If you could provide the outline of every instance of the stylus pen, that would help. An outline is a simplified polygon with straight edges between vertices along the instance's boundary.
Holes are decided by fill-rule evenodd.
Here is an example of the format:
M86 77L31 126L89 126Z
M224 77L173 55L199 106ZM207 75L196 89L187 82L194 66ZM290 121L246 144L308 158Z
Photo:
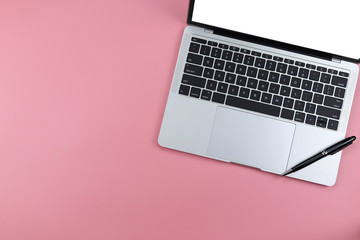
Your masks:
M347 138L331 146L319 153L305 160L294 166L281 175L284 176L297 171L304 168L321 159L329 155L332 155L340 151L353 143L353 141L357 138L354 136Z

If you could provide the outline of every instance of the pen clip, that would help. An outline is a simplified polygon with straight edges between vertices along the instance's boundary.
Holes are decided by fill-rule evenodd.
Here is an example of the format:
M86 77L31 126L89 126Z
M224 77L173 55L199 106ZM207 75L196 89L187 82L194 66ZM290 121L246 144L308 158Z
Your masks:
M335 151L330 154L331 155L333 155L342 150L353 143L353 141L349 142L349 143L344 145L340 148L335 150Z

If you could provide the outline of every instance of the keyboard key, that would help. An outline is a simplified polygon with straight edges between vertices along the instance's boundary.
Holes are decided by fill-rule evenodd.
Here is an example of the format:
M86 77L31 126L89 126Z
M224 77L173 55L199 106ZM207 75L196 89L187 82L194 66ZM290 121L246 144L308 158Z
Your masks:
M265 81L260 81L258 85L258 90L265 91L267 91L269 86L269 82Z
M280 85L279 84L271 83L270 85L269 92L274 94L278 94L280 89Z
M291 88L286 86L281 86L280 93L280 95L285 96L289 96L290 94Z
M309 102L311 102L313 94L312 92L304 91L303 90L302 99L303 100Z
M309 70L304 68L300 68L298 75L299 77L304 78L308 78L309 74Z
M190 44L189 51L194 53L198 53L200 48L200 44L192 42Z
M264 59L260 58L256 58L255 62L255 66L259 68L264 68L265 67L265 63L266 61Z
M296 66L305 67L305 63L297 61L295 63Z
M223 69L225 65L225 61L218 59L215 60L214 68L216 69L223 70Z
M316 116L311 114L307 114L306 117L306 121L304 122L311 125L315 125L316 117Z
M334 97L335 96L340 98L344 98L345 94L345 89L341 88L339 88L337 87L335 91Z
M279 106L281 106L283 101L283 97L276 95L273 96L272 104Z
M298 122L304 122L305 120L305 113L300 112L297 112L296 111L295 116L294 120Z
M315 81L319 81L320 73L321 72L316 71L312 71L314 70L310 71L309 79Z
M285 98L283 103L283 107L292 109L294 104L294 100L289 98Z
M211 51L211 47L204 45L202 45L200 49L200 54L204 55L209 56Z
M231 62L227 62L225 66L225 71L232 72L236 71L235 70L236 64Z
M248 80L247 87L255 89L257 88L258 80L257 79L249 78Z
M209 57L205 57L203 63L204 66L209 67L213 67L214 59Z
M261 92L256 90L252 90L250 95L250 99L254 100L259 101L260 99Z
M223 93L227 93L228 85L228 84L220 82L218 85L217 90L219 92Z
M246 54L250 54L251 51L247 49L243 49L242 47L241 52Z
M256 77L257 76L257 72L258 70L257 69L252 67L248 67L247 74L248 77Z
M300 89L293 88L291 92L291 97L295 99L300 99L302 92Z
M202 76L203 68L203 67L191 64L186 64L185 67L184 72L187 73L199 76Z
M212 93L213 92L203 89L201 95L201 99L207 100L210 101Z
M243 86L245 86L247 81L247 77L241 76L237 76L236 85Z
M268 93L263 92L261 98L261 102L268 103L272 102L271 101L272 95Z
M212 48L211 55L213 57L220 58L221 56L222 50L218 48Z
M301 83L301 79L296 77L292 77L291 82L291 86L294 87L300 88Z
M268 80L272 82L273 82L277 83L279 80L279 76L281 76L277 73L273 72L271 72Z
M332 96L330 95L333 95L334 91L334 87L329 85L325 85L324 90L324 94Z
M316 66L311 64L306 64L306 68L313 69L313 70L316 69Z
M218 43L217 42L209 41L208 40L208 45L217 47L218 45Z
M305 112L309 113L313 113L311 114L315 113L315 111L316 105L311 103L306 103L305 110Z
M318 93L322 93L324 85L320 83L314 82L313 87L312 91L313 89L313 91Z
M238 95L239 91L239 87L235 85L230 85L228 90L228 94L230 94L236 96Z
M268 78L269 72L265 70L260 69L258 73L258 78L263 80L267 80Z
M347 79L343 77L335 76L333 76L332 79L331 84L337 86L344 87L344 89L347 85Z
M222 55L222 59L227 60L228 60L228 61L232 59L232 57L233 53L230 51L224 50Z
M322 72L327 72L327 68L320 66L319 66L315 69Z
M187 62L195 64L201 65L203 60L203 56L195 54L189 53L187 57Z
M288 73L289 75L296 76L298 75L299 68L295 66L289 66L287 74Z
M316 113L318 115L339 120L340 116L340 110L335 109L322 106L319 105L317 108Z
M183 74L182 81L182 83L189 85L203 88L205 87L206 79L186 74Z
M244 56L243 54L239 53L234 53L233 56L233 60L231 61L238 63L242 63Z
M205 40L200 38L192 37L191 41L203 44L206 44L208 42Z
M212 97L212 101L215 102L223 104L225 101L225 96L227 95L216 92L214 92Z
M253 66L254 62L254 58L255 59L253 56L247 55L244 57L244 59L243 63L246 65Z
M266 59L270 59L271 60L272 59L272 55L267 54L264 53L263 52L262 57Z
M276 62L268 60L266 63L265 69L273 71L275 71L276 66Z
M305 90L311 90L312 86L312 82L308 80L303 80L301 88Z
M224 49L228 49L229 47L230 46L225 44L219 43L218 47Z
M190 90L190 87L185 85L182 85L181 83L179 90L179 94L186 95L188 95Z
M345 77L349 77L349 73L343 72L341 72L340 70L339 75Z
M201 90L200 88L192 87L190 92L190 96L192 97L199 98L200 96Z
M230 48L229 49L233 51L238 52L240 51L240 48L234 46L230 46Z
M235 84L236 76L235 74L227 73L225 78L225 82L233 84L234 82Z
M305 106L305 102L298 100L296 100L294 105L294 109L301 111L303 111Z
M294 116L294 111L292 110L288 110L290 109L283 108L281 113L281 117L285 119L292 120L293 120Z
M284 75L282 74L280 78L280 84L287 85L291 84L290 83L290 76L286 75Z
M316 93L315 95L314 93L313 102L318 104L322 104L324 99L324 96Z
M326 128L327 123L327 119L323 117L318 117L316 122L316 126L324 128Z
M239 96L246 98L248 98L250 93L250 89L242 87L240 89Z
M274 55L273 60L281 62L283 61L283 58L276 56L275 57Z
M287 67L287 65L282 63L278 63L277 66L276 71L280 73L286 73Z
M294 61L290 59L284 59L284 62L290 64L294 64Z
M237 64L236 71L237 74L245 75L246 73L247 67L243 65L239 64Z
M343 100L341 99L331 97L327 96L326 96L324 101L324 105L327 106L340 109L342 108Z
M261 53L256 51L252 51L251 54L251 55L256 56L261 56Z
M205 68L204 70L203 77L207 78L212 79L214 75L214 70L209 68Z
M337 130L338 126L338 121L330 119L329 119L327 128L333 130Z
M216 80L220 81L224 81L225 73L225 72L217 70L215 73L214 78Z
M328 73L336 75L338 74L338 71L333 69L328 69Z
M217 84L217 82L212 80L208 80L206 84L206 89L212 90L216 90Z
M280 115L280 107L270 105L245 99L235 97L231 96L228 96L225 104L231 106L236 107L261 113L277 117Z
M320 78L320 82L326 83L330 83L331 75L330 74L322 73Z

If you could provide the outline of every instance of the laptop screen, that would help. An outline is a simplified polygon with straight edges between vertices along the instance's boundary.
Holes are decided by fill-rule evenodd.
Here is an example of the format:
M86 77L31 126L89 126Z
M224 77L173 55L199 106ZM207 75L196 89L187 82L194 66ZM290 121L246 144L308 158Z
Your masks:
M299 1L277 0L195 0L192 18L193 22L204 24L257 36L321 51L355 59L360 59L360 25L358 20L360 15L360 0L303 0Z

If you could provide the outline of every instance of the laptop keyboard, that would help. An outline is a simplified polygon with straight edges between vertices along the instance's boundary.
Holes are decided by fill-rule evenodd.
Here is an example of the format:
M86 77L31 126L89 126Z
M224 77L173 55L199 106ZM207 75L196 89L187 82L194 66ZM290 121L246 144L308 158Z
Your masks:
M249 49L232 46L223 43L192 37L179 90L179 94L227 105L260 113L333 130L337 130L349 75L348 73L304 62L272 55Z

